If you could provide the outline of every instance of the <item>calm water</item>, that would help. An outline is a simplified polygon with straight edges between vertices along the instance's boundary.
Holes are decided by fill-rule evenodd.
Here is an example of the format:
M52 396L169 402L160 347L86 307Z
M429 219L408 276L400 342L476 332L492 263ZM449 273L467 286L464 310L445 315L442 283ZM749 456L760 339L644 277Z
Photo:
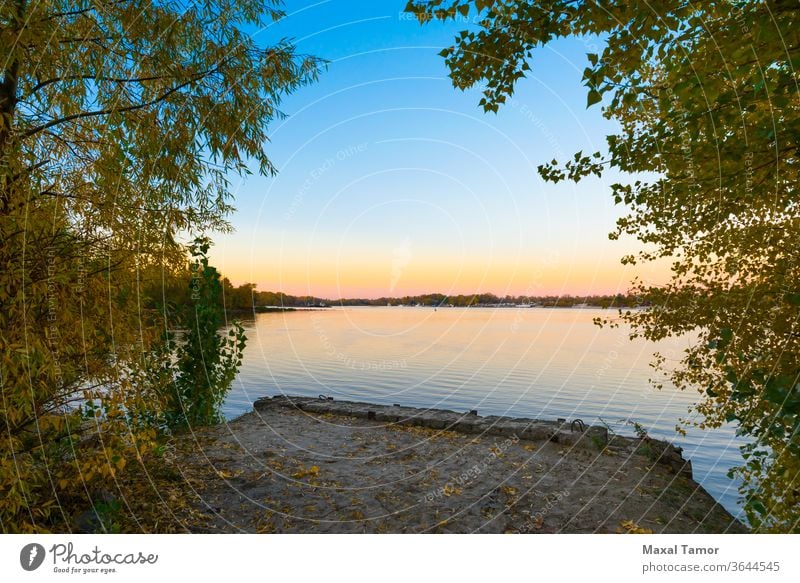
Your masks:
M251 410L253 401L266 395L284 394L314 396L324 393L339 399L461 410L477 409L481 415L504 415L545 419L580 418L589 424L606 421L619 433L632 434L631 427L620 420L633 419L646 427L652 436L670 439L685 448L684 455L692 460L695 478L733 514L739 513L737 486L725 476L728 468L739 463L739 441L730 427L712 431L690 430L686 437L674 432L679 418L685 417L698 394L654 390L647 381L657 373L648 365L655 348L675 362L690 341L680 338L657 344L628 341L625 328L601 329L592 324L593 317L615 315L610 311L588 309L488 308L452 308L372 307L262 314L246 323L248 343L242 368L224 408L228 418Z

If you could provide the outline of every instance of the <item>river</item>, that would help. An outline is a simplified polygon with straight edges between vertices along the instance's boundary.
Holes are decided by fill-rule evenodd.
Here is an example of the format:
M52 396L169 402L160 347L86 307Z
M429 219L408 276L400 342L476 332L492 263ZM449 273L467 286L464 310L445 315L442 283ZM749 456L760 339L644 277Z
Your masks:
M629 341L626 327L600 329L592 323L595 316L615 316L615 311L595 309L370 307L357 307L261 314L244 322L248 339L242 368L223 407L228 419L252 409L252 402L260 397L281 394L312 396L323 394L340 399L468 411L476 408L481 415L504 415L542 419L579 418L588 424L606 423L619 433L634 434L628 420L641 424L653 437L665 438L685 448L684 456L692 460L695 479L735 516L741 512L736 484L726 474L729 468L742 462L738 447L744 443L731 426L707 431L689 427L685 437L674 430L680 419L690 417L690 409L700 395L667 387L657 392L648 381L657 374L649 365L656 348L671 362L677 361L690 340L684 337L654 344L643 340Z

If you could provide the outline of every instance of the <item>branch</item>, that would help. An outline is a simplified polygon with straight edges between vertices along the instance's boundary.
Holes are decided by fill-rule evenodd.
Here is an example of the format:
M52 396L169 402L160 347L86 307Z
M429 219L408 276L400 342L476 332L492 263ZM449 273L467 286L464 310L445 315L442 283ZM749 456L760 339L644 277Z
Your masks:
M175 75L157 75L134 78L132 77L108 77L93 75L78 75L74 76L58 77L41 81L28 92L21 100L26 99L42 89L54 83L79 80L91 80L104 82L123 83L139 83L149 81L161 80L171 78L175 79Z
M97 7L95 5L91 5L88 7L83 9L79 9L57 13L55 13L41 20L45 22L49 20L54 20L54 19L72 16L78 16L86 14L95 11ZM116 5L123 4L131 0L117 0L109 4Z
M42 131L58 125L79 119L109 115L115 113L124 113L141 109L157 104L165 100L173 94L203 78L217 69L198 74L194 78L176 86L160 96L150 101L117 109L113 108L77 113L61 118L55 119L25 131L22 135L23 138L30 137Z

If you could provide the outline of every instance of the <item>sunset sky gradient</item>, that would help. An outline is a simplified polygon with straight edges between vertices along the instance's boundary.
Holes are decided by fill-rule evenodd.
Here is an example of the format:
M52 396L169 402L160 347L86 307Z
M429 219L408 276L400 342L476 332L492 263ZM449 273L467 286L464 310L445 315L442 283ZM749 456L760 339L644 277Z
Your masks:
M420 25L402 12L404 0L287 2L288 18L256 34L266 44L284 36L294 38L300 50L329 60L329 67L318 82L287 98L282 107L288 118L274 124L267 150L279 171L277 178L250 176L238 182L232 235L217 235L211 259L234 283L255 282L259 289L332 298L398 296L429 292L457 293L492 292L499 295L600 294L626 291L635 271L620 264L619 257L638 248L636 241L609 241L608 234L625 209L613 205L608 187L619 175L555 185L542 182L536 171L537 165L555 158L563 161L577 151L591 152L605 147L604 136L615 128L597 106L588 110L581 80L587 53L602 50L598 39L559 41L536 53L529 76L519 84L515 97L496 116L479 109L480 89L462 92L452 88L443 59L437 54L459 30L476 26L468 22ZM638 275L656 284L668 278L664 265L636 267Z

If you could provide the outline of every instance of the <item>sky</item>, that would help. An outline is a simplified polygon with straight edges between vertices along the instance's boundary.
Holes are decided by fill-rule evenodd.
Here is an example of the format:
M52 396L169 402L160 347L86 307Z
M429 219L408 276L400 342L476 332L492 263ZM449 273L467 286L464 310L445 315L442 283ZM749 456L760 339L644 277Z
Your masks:
M535 170L542 162L605 149L605 135L614 131L614 123L603 118L600 107L586 108L586 91L580 82L588 53L603 50L599 39L564 39L536 51L528 77L519 82L513 98L495 115L479 108L480 87L463 92L453 88L443 59L437 54L460 30L476 26L468 21L420 25L402 10L406 0L286 1L287 18L254 34L258 43L265 46L285 37L293 39L299 51L326 59L329 65L318 81L287 97L280 108L288 117L273 124L266 150L279 172L274 178L253 175L233 181L236 211L231 217L234 233L216 236L211 261L234 283L254 282L260 290L331 298L399 296L433 292L449 294L490 292L500 295L585 295L624 292L635 274L652 283L665 283L668 271L662 266L626 267L618 259L640 247L634 240L610 241L607 236L626 209L613 205L609 185L621 177L612 175L556 185L543 182Z

